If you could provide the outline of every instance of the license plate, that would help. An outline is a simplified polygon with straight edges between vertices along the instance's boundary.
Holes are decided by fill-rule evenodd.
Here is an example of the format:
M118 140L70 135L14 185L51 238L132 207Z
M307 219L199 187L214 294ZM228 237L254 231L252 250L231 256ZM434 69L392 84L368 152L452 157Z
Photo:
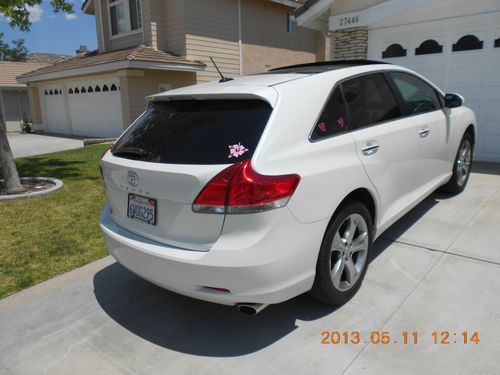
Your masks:
M133 194L128 194L128 205L127 216L132 219L136 220L152 225L156 225L156 200L149 198Z

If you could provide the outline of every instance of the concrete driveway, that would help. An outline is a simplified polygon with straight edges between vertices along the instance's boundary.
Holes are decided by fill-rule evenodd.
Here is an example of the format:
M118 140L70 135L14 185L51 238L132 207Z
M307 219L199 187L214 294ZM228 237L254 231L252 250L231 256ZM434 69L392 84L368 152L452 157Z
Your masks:
M462 195L451 198L436 194L426 200L387 232L376 244L375 256L362 287L353 300L338 309L327 307L304 295L279 305L271 306L256 317L243 315L231 308L189 299L161 289L135 276L108 257L0 301L0 373L27 374L110 374L155 373L252 374L282 373L293 374L402 374L499 374L500 365L500 172L479 168L471 177L468 188ZM321 344L323 331L360 332L360 343ZM372 331L387 331L391 342L385 345L369 343ZM463 343L462 331L479 333L479 343ZM449 331L448 344L441 344L442 331ZM409 332L408 344L403 344L403 334ZM433 331L438 331L438 344L434 344ZM413 332L417 332L417 344L413 343Z
M9 133L8 138L14 157L16 158L67 150L80 148L84 146L83 141L80 139L61 136L42 134L31 134Z

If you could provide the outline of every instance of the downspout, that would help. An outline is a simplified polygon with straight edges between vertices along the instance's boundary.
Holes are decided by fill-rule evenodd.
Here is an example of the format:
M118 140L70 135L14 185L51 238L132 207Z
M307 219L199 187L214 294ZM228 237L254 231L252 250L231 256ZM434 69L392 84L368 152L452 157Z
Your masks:
M103 51L100 52L105 52L107 51L105 38L104 31L104 25L103 20L102 9L101 0L97 0L97 4L99 8L99 21L101 25L100 29L102 44Z
M239 73L241 77L243 74L243 63L242 44L242 30L241 19L242 21L241 12L241 0L238 0L238 37L239 57Z

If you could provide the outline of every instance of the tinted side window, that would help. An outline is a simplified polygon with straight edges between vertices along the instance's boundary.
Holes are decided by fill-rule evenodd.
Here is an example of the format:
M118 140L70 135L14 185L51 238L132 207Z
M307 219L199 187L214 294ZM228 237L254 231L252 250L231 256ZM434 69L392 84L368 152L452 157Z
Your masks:
M114 155L120 157L158 163L187 164L228 164L251 158L266 126L272 110L268 103L260 100L175 100L153 103L143 115L128 129L111 150Z
M372 74L349 80L342 84L342 88L349 112L349 125L350 129L354 129L368 126L400 117L402 115L401 110L393 93L389 85L385 79L381 74Z
M434 89L424 81L412 75L398 72L389 73L398 89L405 103L407 114L416 114L423 113L435 110L441 107L439 99Z
M344 132L346 131L346 122L345 118L346 114L346 109L340 88L338 86L333 92L323 110L317 122L311 135L312 140L320 139Z

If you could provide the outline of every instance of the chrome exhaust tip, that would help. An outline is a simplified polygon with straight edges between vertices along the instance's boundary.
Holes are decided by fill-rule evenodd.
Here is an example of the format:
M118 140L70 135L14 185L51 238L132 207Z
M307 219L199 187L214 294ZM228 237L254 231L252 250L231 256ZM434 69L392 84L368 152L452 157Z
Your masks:
M268 304L250 303L241 303L236 306L239 312L250 315L256 315L268 306Z

